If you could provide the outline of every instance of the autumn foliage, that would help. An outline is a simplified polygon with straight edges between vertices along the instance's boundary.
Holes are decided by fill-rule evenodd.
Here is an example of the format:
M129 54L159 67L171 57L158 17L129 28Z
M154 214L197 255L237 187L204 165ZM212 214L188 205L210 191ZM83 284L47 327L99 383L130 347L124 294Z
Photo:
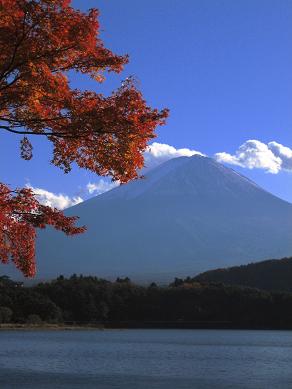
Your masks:
M82 168L88 169L100 175L109 175L123 183L138 176L137 172L143 165L143 153L157 126L163 124L168 114L166 109L160 111L149 107L131 79L127 79L118 90L107 96L91 91L81 91L70 87L68 72L74 71L88 75L99 83L104 81L105 72L121 72L129 57L117 55L105 48L99 36L98 11L93 9L86 14L71 7L69 0L0 0L0 130L20 135L20 156L27 160L32 158L32 135L46 137L53 147L52 163L67 172L71 170L73 162ZM67 218L59 211L42 206L28 189L12 191L2 184L0 195L0 259L6 263L10 258L26 276L34 276L34 248L35 228L50 224L68 234L82 232L73 226L75 219Z
M0 257L3 263L7 263L10 257L18 269L22 271L25 275L35 275L35 263L34 259L35 245L35 228L45 228L46 225L50 225L70 235L83 232L86 227L75 227L76 217L65 217L61 211L52 208L39 203L31 190L26 188L18 190L12 191L5 185L0 184L0 195L1 201L0 224L1 228L0 243Z

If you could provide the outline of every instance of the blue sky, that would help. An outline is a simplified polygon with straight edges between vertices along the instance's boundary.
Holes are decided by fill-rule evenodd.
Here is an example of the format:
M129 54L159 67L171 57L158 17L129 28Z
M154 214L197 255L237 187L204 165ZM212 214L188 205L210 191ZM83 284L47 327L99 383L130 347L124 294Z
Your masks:
M170 108L170 117L166 125L158 129L156 142L182 148L199 151L210 156L224 152L231 155L220 159L228 158L234 165L229 165L252 179L269 191L292 202L292 160L289 156L292 142L292 2L287 0L276 1L272 0L125 0L121 1L113 0L74 0L73 5L84 10L94 7L99 8L103 40L107 47L120 54L129 53L130 62L121 75L111 75L102 86L83 76L71 75L72 86L82 89L92 89L106 93L118 87L121 80L132 74L136 77L146 99L153 106ZM50 157L50 148L44 140L32 138L34 149L34 159L29 162L20 160L17 136L1 134L1 180L14 186L22 186L27 183L53 193L86 198L90 195L87 190L88 183L100 183L99 178L88 172L75 169L68 175L48 164ZM275 154L275 145L271 141L289 148L282 163L282 149ZM250 145L247 140L256 140L261 143ZM241 156L234 154L242 144ZM279 166L274 171L270 164ZM256 167L250 169L243 166Z

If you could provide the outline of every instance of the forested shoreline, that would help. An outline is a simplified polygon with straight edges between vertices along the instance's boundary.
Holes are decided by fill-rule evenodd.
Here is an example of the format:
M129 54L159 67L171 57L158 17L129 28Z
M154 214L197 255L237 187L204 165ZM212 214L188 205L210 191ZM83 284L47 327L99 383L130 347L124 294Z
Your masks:
M230 286L220 283L195 281L189 277L184 280L176 278L169 286L158 286L154 283L147 286L143 286L133 283L127 278L118 278L114 283L97 277L72 275L69 279L61 276L55 280L28 287L5 276L0 277L0 323L18 326L30 325L83 326L102 328L222 328L287 329L292 329L292 294L284 292L271 292L253 288L236 286Z

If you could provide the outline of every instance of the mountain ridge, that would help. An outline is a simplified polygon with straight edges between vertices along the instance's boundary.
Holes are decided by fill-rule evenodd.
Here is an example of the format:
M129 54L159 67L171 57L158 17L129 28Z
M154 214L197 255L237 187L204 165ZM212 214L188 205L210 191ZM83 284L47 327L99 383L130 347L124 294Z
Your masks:
M181 168L186 168L187 164L192 166L193 161L203 161L205 166L206 164L221 170L221 173L229 175L233 174L233 177L239 177L241 180L264 193L287 204L292 205L289 202L274 195L261 187L253 181L233 169L215 161L214 159L205 156L197 155L189 157L184 156L171 159L154 168L147 173L146 178L137 179L127 184L124 184L91 199L87 200L87 202L102 198L111 199L115 198L117 193L119 198L120 197L132 199L139 196L144 191L154 186L158 181L167 179L174 169L178 173ZM196 187L198 186L197 176L192 177ZM82 203L69 208L78 208ZM193 174L195 172L188 172Z

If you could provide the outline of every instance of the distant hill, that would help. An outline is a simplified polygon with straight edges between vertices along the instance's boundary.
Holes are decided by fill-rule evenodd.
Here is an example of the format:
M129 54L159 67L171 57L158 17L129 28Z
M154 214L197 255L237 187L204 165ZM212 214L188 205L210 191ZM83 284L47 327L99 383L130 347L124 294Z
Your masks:
M252 263L247 265L238 266L222 269L211 270L200 274L192 279L192 281L203 282L219 282L228 285L234 285L247 286L272 291L287 291L292 292L292 257L275 260L277 259L268 260L256 263Z

